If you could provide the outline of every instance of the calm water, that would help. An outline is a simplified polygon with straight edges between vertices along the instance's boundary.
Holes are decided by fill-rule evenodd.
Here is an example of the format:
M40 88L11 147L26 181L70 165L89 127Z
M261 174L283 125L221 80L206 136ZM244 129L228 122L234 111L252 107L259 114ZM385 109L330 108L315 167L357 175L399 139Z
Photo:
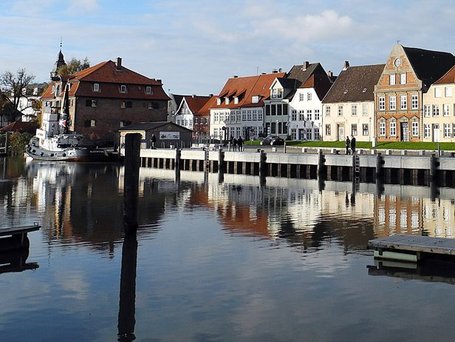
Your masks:
M122 225L123 195L123 167L106 164L50 164L0 159L0 227L40 222L42 229L30 234L30 247L27 263L37 263L38 269L7 273L0 263L0 289L2 296L0 311L0 335L2 341L116 341L119 328L132 327L138 341L452 341L455 333L452 317L455 300L455 276L376 266L371 251L366 248L369 239L394 233L427 234L433 236L454 237L455 189L436 189L385 184L383 192L374 184L361 184L357 189L350 183L325 182L268 178L265 186L260 186L257 177L226 175L221 181L217 175L183 172L178 183L172 171L141 169L139 208L139 228L136 251L134 241L124 243ZM130 275L121 291L122 248L125 271L137 270L136 277Z

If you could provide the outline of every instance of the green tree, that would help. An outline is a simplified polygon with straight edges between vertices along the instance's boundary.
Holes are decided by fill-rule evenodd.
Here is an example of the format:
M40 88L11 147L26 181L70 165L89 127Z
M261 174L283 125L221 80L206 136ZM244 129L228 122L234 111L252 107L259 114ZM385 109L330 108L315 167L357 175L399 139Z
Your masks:
M12 155L20 155L24 153L25 151L26 146L29 142L32 137L32 134L28 133L26 133L12 132L9 137L9 153Z
M2 85L5 91L10 92L13 99L12 103L15 109L19 108L18 107L20 98L24 96L26 89L36 76L32 75L29 75L24 68L18 70L15 75L9 71L4 72L0 77L0 85Z
M87 57L86 57L82 60L77 59L73 57L67 64L62 66L57 70L57 74L61 76L65 76L70 75L87 68L90 67L90 63Z

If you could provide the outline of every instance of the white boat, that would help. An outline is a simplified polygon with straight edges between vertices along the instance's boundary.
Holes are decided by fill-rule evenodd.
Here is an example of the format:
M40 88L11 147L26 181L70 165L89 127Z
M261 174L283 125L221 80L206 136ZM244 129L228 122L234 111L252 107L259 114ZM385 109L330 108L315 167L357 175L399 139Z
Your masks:
M68 131L69 120L68 97L68 88L66 88L61 108L56 108L45 107L45 111L43 114L41 127L36 130L36 135L30 141L26 148L25 154L29 158L38 160L61 161L81 161L88 160L90 156L89 144L85 140L83 135Z

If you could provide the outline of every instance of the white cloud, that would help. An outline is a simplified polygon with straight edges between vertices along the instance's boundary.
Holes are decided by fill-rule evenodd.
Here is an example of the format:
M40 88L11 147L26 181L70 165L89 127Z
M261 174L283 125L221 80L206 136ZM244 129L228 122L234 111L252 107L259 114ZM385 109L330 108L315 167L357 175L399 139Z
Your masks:
M99 9L99 7L98 0L71 0L67 10L71 13L83 13L87 11L94 11L98 9Z

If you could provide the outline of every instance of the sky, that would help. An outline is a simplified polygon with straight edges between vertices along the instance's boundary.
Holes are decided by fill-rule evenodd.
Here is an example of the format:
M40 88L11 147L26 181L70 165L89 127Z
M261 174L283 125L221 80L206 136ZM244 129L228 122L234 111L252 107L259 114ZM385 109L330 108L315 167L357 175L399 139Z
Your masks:
M254 75L278 69L289 71L292 66L307 61L321 63L325 70L338 75L347 59L351 65L384 64L394 44L454 53L455 43L455 0L378 1L362 0L229 0L128 0L0 0L0 73L25 68L28 73L34 75L37 82L49 82L49 73L54 67L62 40L62 51L67 61L72 58L83 59L87 57L92 65L121 57L123 66L149 77L162 80L164 90L169 93L206 95L218 94L229 77Z

